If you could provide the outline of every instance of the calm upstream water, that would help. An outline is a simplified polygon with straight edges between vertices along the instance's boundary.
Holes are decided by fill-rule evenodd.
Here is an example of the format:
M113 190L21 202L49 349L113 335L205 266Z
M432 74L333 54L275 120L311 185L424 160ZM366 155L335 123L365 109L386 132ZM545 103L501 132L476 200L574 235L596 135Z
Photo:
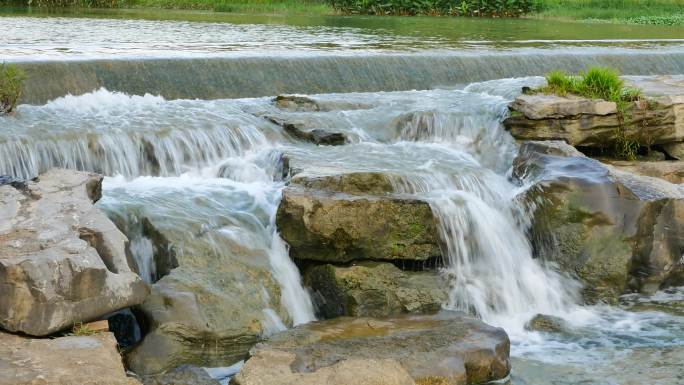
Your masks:
M507 175L517 151L516 143L502 128L508 105L524 85L543 83L539 75L555 67L579 70L596 63L616 65L631 75L684 74L684 29L520 20L469 20L433 18L295 17L242 16L195 13L115 13L50 15L19 12L0 18L0 61L17 62L34 77L15 116L0 117L0 173L29 178L53 166L105 173L104 195L98 205L127 228L132 250L148 283L158 278L151 259L153 245L140 229L141 218L153 218L187 255L212 251L223 263L267 265L282 290L281 301L292 322L280 319L264 297L263 320L273 332L314 319L312 303L275 227L275 212L287 177L283 158L288 158L289 168L317 176L353 171L377 171L398 174L397 193L427 200L437 215L448 255L443 272L453 283L445 308L473 312L490 323L505 328L512 340L513 384L675 384L684 380L684 313L674 305L684 300L684 291L675 289L649 297L627 297L621 307L579 306L578 283L537 262L525 234L529 216L515 199L526 187L514 184ZM294 140L263 115L301 122L310 127L345 133L351 142L341 147L317 146ZM270 97L281 92L310 93L325 108L319 112L286 112L274 107ZM528 332L523 324L537 313L560 315L572 326L567 333Z

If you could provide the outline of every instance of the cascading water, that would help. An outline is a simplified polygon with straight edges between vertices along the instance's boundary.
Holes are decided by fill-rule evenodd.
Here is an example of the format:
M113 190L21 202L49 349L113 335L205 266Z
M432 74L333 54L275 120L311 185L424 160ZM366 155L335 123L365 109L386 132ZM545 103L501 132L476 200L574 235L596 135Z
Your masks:
M536 362L557 365L548 355L553 354L576 366L588 365L585 355L597 362L613 362L620 357L606 352L613 345L625 350L631 346L619 327L629 328L627 319L639 325L636 331L642 347L683 345L680 325L646 313L634 316L611 308L584 308L576 305L577 283L535 259L525 233L529 218L515 198L525 187L510 182L506 174L517 151L514 140L500 127L509 101L523 85L541 81L537 77L472 84L464 89L315 95L320 111L281 111L268 98L227 100L167 100L153 96L135 97L103 90L81 96L63 98L41 106L21 105L15 117L1 118L8 128L0 136L0 173L31 177L46 168L56 166L106 172L103 197L98 205L117 219L126 213L148 218L173 240L182 256L209 255L212 261L250 268L267 264L280 289L280 302L294 325L314 319L311 301L276 229L274 217L288 169L314 174L332 174L354 171L376 171L396 175L395 186L398 195L407 195L428 201L439 221L446 252L443 271L451 285L446 308L473 312L486 321L504 327L511 335L514 356L527 382ZM292 139L266 117L275 117L346 134L349 143L343 146L317 146ZM564 316L585 333L574 340L566 336L548 336L524 330L524 323L537 313ZM262 307L262 323L268 333L286 325L270 305L268 292L258 297ZM149 238L131 236L134 254L149 262ZM573 374L578 381L591 377L590 371ZM145 275L159 275L150 266Z

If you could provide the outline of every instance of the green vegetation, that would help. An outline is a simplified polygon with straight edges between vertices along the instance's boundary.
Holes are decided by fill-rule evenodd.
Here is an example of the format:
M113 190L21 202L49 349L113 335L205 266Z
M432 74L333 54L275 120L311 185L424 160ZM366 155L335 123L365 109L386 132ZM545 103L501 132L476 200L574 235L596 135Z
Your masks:
M671 25L684 25L684 1L680 0L0 0L0 5L8 5L42 7L111 8L151 8L201 10L258 14L296 14L321 15L338 13L347 14L382 15L438 15L488 17L513 17L526 15L542 18L553 18L634 24Z
M12 113L22 93L22 84L26 77L24 72L14 65L0 64L0 115Z
M254 13L302 14L319 14L332 13L332 9L329 5L322 1L312 0L126 0L129 6L151 8L178 9L212 10L219 12Z
M572 94L592 99L602 99L615 102L618 106L618 110L624 112L630 102L638 100L642 97L640 90L633 88L625 87L624 82L619 76L617 71L609 68L599 67L592 67L587 72L576 75L570 75L562 71L554 71L546 74L547 86L536 91L563 96L568 94Z
M465 16L508 17L515 17L530 13L537 9L538 0L331 0L333 7L343 13L348 14L393 15L442 15Z
M684 23L684 1L680 0L540 0L539 16L546 17L588 20L605 20L638 24L651 24L672 25Z
M609 68L599 67L592 67L587 71L578 75L570 75L562 71L552 71L546 75L547 86L533 91L564 96L570 94L592 99L602 99L616 103L620 124L615 134L616 140L614 155L616 158L632 160L636 159L637 153L642 145L637 139L628 137L625 133L625 125L630 123L629 110L632 103L642 99L641 90L625 86L617 71Z
M261 14L310 14L314 15L329 14L334 12L331 6L323 0L0 0L0 5L28 6L50 8L61 8L65 7L80 8L136 8L202 10L221 12L227 12Z

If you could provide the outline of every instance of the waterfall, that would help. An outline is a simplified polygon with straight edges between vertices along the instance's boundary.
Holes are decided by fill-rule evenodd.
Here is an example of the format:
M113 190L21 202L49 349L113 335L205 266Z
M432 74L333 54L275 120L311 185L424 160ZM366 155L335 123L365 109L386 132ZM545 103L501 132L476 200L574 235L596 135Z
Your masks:
M78 96L69 95L55 99L42 106L20 105L16 116L5 118L9 126L0 141L0 175L11 175L22 178L31 178L53 167L76 169L111 175L119 174L128 177L144 175L178 175L193 168L217 163L227 158L243 156L248 149L268 146L268 135L276 135L274 125L220 102L178 101L167 101L163 98L146 94L142 96L130 95L101 89L94 92Z
M540 76L549 71L560 69L573 72L584 70L590 66L611 66L628 75L684 74L684 53L676 50L648 51L623 49L595 50L585 48L581 51L531 49L519 51L485 52L450 51L445 53L397 54L371 54L343 55L306 53L283 56L269 56L237 55L216 58L130 59L41 62L18 62L28 74L22 102L41 104L70 92L76 95L92 92L102 87L130 94L142 95L149 92L169 99L212 99L258 97L286 93L300 93L304 94L358 92L393 91L434 88L516 76Z

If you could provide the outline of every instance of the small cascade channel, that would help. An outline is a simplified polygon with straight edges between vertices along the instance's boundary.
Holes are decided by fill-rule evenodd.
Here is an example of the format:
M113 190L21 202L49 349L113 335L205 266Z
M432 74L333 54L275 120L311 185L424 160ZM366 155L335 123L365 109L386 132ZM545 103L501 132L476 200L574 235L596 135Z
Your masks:
M418 91L333 94L316 95L321 112L290 112L277 109L269 98L202 100L168 100L159 96L134 96L102 89L85 95L60 97L43 105L20 105L16 116L0 118L6 130L0 135L0 173L29 178L52 166L101 172L106 174L103 199L97 204L128 232L133 254L145 279L152 283L163 275L164 266L153 260L161 254L158 234L140 225L144 217L174 245L174 252L193 266L219 263L230 266L225 275L241 270L269 271L281 297L273 299L266 279L260 291L234 293L258 302L267 334L314 319L313 306L299 274L275 228L275 213L290 170L322 176L353 171L373 171L396 175L396 193L428 201L438 217L447 257L441 269L450 284L450 295L443 308L469 312L506 329L511 338L514 369L511 379L513 384L542 384L551 375L558 384L597 383L595 370L619 384L625 361L644 364L680 356L662 356L662 348L681 353L684 346L684 319L652 311L633 312L611 306L578 306L578 283L535 258L526 236L530 216L515 198L527 187L514 184L507 174L518 149L501 125L509 101L519 92L521 85L543 81L539 78L513 78L472 84L461 88ZM346 134L349 143L342 146L317 146L294 139L264 116L273 116ZM551 334L524 330L524 323L537 313L561 316L574 328L571 334Z

